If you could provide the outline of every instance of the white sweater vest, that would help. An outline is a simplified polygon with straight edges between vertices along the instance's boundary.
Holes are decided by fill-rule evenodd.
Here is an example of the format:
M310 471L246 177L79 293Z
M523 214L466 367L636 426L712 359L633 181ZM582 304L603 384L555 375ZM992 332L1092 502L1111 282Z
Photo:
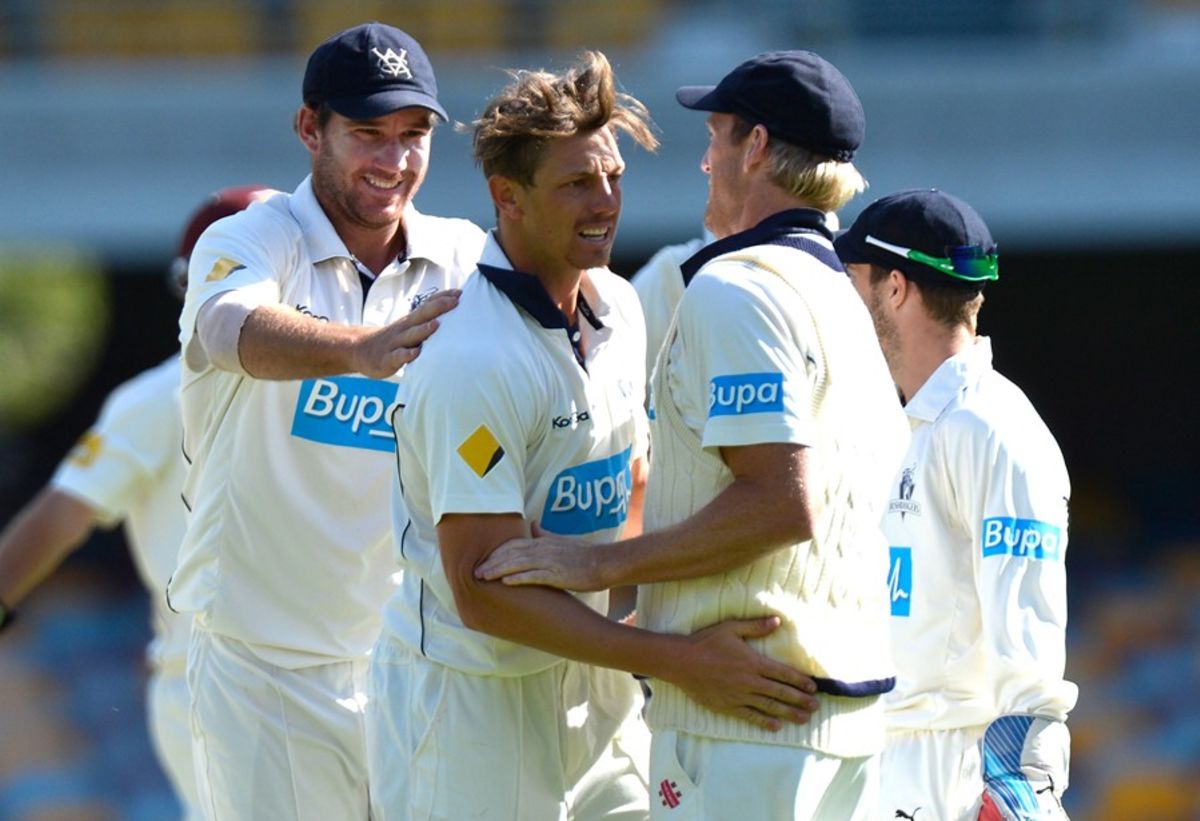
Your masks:
M772 342L795 345L802 340L815 361L809 373L813 415L818 431L811 455L810 491L819 502L812 539L775 552L726 574L642 586L639 597L639 624L654 631L688 634L724 619L779 615L783 624L770 636L753 642L756 649L821 680L820 707L807 725L789 724L774 734L699 706L674 686L655 680L646 718L654 729L675 729L715 738L801 746L844 757L871 755L883 748L883 715L879 695L851 696L840 693L878 692L894 674L889 645L886 579L887 547L879 526L889 483L907 443L907 426L864 306L844 277L808 258L798 265L798 250L777 246L758 246L718 257L708 264L756 266L779 275L780 300L789 303L793 337ZM651 531L682 521L706 505L734 480L730 470L683 421L669 389L668 362L679 316L674 318L653 379L652 464L647 499L647 526Z

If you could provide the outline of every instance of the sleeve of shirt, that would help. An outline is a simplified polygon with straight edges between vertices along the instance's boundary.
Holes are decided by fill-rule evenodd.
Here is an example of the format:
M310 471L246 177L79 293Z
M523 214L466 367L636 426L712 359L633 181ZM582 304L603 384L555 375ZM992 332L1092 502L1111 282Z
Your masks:
M404 410L405 430L427 476L432 517L435 524L447 513L525 513L526 457L532 431L539 429L535 422L544 404L534 401L539 389L527 379L520 379L490 358L463 356L454 359L454 378L439 378L438 372L447 372L434 361L422 362L431 378L414 380L408 385L413 397ZM512 390L513 384L521 384L520 390Z
M1060 452L1052 439L1038 445L1002 434L978 418L966 417L946 426L947 455L961 524L971 536L976 591L980 602L983 636L992 665L987 675L995 688L996 708L1002 713L1029 713L1062 720L1075 702L1076 687L1063 679L1065 663L1066 592L1065 555L1067 545L1069 482Z
M763 279L769 275L742 267L729 277L698 275L685 292L680 306L678 337L683 358L681 370L691 402L702 402L707 411L701 439L704 447L739 446L769 443L814 444L815 425L812 413L813 380L816 370L815 346L800 337L812 325L808 315L788 317L772 295L774 283Z
M150 371L116 388L107 400L95 425L84 434L59 466L51 481L52 486L83 500L96 511L100 523L110 527L120 522L149 490L168 465L168 461L179 453L178 412L173 391L179 380L163 379L161 374ZM178 365L173 361L167 366L176 374Z
M264 304L279 304L281 297L281 279L293 262L287 258L290 243L277 218L269 209L263 207L244 211L217 221L200 235L189 262L188 289L180 319L180 343L190 367L206 362L207 356L198 356L197 318L202 307L219 294L237 291L237 303L250 309Z

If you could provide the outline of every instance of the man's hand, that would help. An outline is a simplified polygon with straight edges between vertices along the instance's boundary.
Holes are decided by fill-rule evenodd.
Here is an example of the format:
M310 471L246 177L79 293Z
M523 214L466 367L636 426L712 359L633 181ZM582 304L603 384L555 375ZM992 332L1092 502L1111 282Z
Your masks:
M785 720L804 725L819 704L811 694L816 692L816 684L811 678L754 650L745 639L764 637L774 631L781 623L777 616L756 619L725 621L704 629L684 638L687 647L669 675L659 676L679 687L693 700L716 712L736 717L768 731L779 731Z
M425 300L416 310L388 325L363 335L356 343L352 351L353 371L371 378L388 378L419 355L421 345L438 327L437 317L457 306L461 291L455 290L441 291Z
M505 585L540 585L578 592L589 592L607 590L612 585L604 578L602 562L605 546L567 537L543 533L534 525L534 538L520 538L507 541L495 549L475 570L476 579L491 581L501 579Z

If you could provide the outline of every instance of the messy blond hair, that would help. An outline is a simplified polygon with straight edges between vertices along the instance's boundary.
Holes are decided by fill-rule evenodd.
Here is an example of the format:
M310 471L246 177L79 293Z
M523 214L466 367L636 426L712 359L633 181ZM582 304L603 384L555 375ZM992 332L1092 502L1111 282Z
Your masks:
M605 127L623 131L648 150L654 151L658 145L646 107L634 97L617 91L614 73L606 56L599 51L584 51L570 69L560 74L537 70L509 70L512 82L493 98L480 118L472 122L474 160L487 177L498 175L511 179L526 187L531 186L544 148L550 140L585 134Z
M838 211L856 195L863 192L867 186L866 180L852 163L838 161L781 139L770 138L767 149L771 180L790 195L826 212ZM754 124L738 116L731 129L731 138L737 143L745 139L753 130Z

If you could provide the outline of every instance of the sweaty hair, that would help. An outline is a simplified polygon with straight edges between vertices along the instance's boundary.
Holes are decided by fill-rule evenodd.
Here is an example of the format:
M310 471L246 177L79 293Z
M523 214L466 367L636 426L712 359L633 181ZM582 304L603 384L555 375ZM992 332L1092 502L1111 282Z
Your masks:
M768 143L768 155L771 165L771 178L774 183L792 196L804 201L825 212L838 210L868 186L866 180L852 163L837 161L783 140L771 138ZM754 124L736 115L730 133L734 142L740 143L752 132Z
M481 117L472 123L475 162L487 177L499 174L527 187L532 184L543 150L550 140L585 134L604 128L619 129L630 135L638 144L651 151L657 149L658 141L652 133L648 111L641 102L629 95L617 92L614 74L606 57L598 51L584 51L571 68L559 74L538 70L509 70L512 81L488 105Z
M926 312L935 322L947 328L965 325L974 333L977 329L978 315L984 301L983 289L939 284L921 281L906 276L910 285L917 287L921 295ZM870 263L870 280L873 285L887 278L890 272L888 268Z

